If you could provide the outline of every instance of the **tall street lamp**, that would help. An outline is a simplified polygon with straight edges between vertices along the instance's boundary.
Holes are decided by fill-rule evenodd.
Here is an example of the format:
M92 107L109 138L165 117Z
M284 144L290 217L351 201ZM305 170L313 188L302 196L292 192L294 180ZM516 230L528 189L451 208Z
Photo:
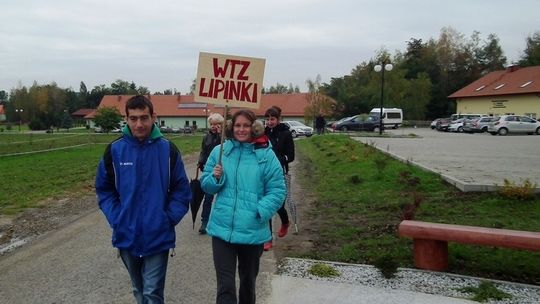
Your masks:
M15 109L15 112L18 113L19 119L19 132L21 132L22 119L22 115L23 109Z
M379 131L379 135L382 135L383 127L383 108L384 88L384 79L385 69L386 71L390 71L393 69L393 65L390 63L386 63L386 61L384 61L380 64L378 64L374 66L374 71L377 72L381 72L381 95L380 104Z
M210 110L208 108L204 108L206 109L203 109L203 111L205 114L206 119L205 122L205 128L207 132L208 130L208 114Z

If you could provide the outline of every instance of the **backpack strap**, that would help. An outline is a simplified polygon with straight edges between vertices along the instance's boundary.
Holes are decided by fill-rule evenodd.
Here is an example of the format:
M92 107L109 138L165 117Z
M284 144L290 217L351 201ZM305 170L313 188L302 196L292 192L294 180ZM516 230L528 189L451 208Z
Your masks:
M105 150L103 157L107 177L110 183L115 185L115 189L116 187L116 181L114 167L111 150L112 143L111 143L109 144L108 144Z
M178 159L178 157L180 153L178 149L174 143L172 141L168 140L169 144L169 172L169 187L168 192L170 192L173 187L172 182L173 182L172 175L175 169Z

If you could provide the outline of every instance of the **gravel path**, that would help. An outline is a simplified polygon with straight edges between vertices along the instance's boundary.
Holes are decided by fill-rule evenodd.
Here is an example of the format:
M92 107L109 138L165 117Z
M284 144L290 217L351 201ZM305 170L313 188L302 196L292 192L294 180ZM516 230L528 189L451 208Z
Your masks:
M457 290L464 287L476 287L484 279L438 272L424 271L414 269L400 268L393 279L385 279L375 267L368 265L349 264L332 262L323 262L331 266L341 274L337 277L323 278L312 275L308 271L313 264L322 262L320 261L291 258L287 258L282 260L278 267L278 274L300 278L307 278L313 280L352 284L378 288L385 290L398 290L418 292L429 294L439 295L456 298L468 298L472 295ZM513 298L497 301L491 301L487 303L508 304L525 304L540 303L540 286L521 284L490 280L496 285L498 289L511 295Z

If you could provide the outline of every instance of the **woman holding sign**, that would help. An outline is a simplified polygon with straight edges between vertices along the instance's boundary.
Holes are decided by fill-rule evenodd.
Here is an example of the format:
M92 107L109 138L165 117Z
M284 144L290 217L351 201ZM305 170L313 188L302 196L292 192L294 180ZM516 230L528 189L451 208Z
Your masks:
M224 142L221 161L219 160L220 146L213 149L206 163L201 180L203 190L210 194L217 194L210 216L206 231L212 238L213 257L217 281L217 294L216 303L255 303L255 287L264 243L272 239L268 222L281 206L286 194L283 172L281 165L271 148L268 139L264 134L264 127L255 128L256 116L251 110L239 110L232 116L232 139ZM235 279L237 264L240 281L239 293L237 298Z

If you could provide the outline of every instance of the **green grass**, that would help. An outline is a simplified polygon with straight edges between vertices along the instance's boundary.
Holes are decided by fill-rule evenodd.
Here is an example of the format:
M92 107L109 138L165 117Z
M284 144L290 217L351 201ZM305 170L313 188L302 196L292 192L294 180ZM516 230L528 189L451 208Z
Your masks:
M46 149L54 141L54 147L67 147L78 142L87 143L85 146L54 151L14 156L0 156L0 214L15 214L25 209L38 207L48 198L57 198L66 196L87 194L93 190L96 167L107 144L119 135L99 135L91 134L79 136L68 135L46 134L35 135L30 138L28 134L18 135L0 136L0 155L13 152L11 145L17 145L21 151L33 151ZM179 147L183 156L199 151L201 136L173 136L169 138Z
M389 158L383 155L373 147L355 141L346 136L319 136L296 142L298 153L303 162L300 170L306 171L299 178L306 188L313 189L315 197L314 205L307 216L313 217L318 224L319 234L315 241L314 251L309 253L308 257L335 261L374 264L383 255L392 259L400 266L413 267L412 240L397 237L397 226L403 218L434 222L533 231L540 231L540 199L538 195L527 201L507 199L496 193L463 193L446 183L437 175ZM540 253L527 251L456 244L449 243L450 272L536 284L540 284ZM415 197L420 206L414 208Z
M503 300L508 298L512 298L512 296L500 290L491 282L486 281L482 281L478 287L468 287L457 289L460 291L473 294L471 300L477 301L483 303L488 301L492 299L495 300Z

